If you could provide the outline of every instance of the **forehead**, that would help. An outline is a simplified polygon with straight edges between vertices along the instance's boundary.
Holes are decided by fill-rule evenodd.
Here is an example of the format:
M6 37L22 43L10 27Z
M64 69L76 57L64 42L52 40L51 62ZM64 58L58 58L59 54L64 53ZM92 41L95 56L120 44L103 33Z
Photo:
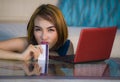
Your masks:
M51 22L47 20L46 20L43 18L39 16L36 16L35 21L34 19L34 24L35 26L46 27L53 26L55 25Z

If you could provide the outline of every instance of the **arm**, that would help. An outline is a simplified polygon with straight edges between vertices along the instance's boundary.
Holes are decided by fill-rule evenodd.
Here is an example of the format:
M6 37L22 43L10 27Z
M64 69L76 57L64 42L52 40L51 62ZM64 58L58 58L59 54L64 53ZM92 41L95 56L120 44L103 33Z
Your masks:
M22 58L23 60L22 55L20 55L20 53L13 52L5 50L1 50L0 48L0 59L4 59L17 60L22 60Z
M25 38L24 36L24 38L22 37L20 38L16 38L3 41L0 41L0 59L9 59L18 60L22 60L22 55L21 57L20 53L16 53L18 52L22 52L25 48L26 46L27 48L27 42Z
M25 37L18 37L20 38L15 38L3 41L0 41L0 50L14 51L17 52L22 52L26 49L28 45L27 38Z
M23 37L21 38L16 38L4 41L1 41L0 44L0 59L4 59L19 60L27 60L31 59L31 53L33 55L35 59L37 59L39 54L40 54L41 51L39 50L41 50L39 45L37 49L33 46L35 45L32 45L32 44L28 46L27 38Z

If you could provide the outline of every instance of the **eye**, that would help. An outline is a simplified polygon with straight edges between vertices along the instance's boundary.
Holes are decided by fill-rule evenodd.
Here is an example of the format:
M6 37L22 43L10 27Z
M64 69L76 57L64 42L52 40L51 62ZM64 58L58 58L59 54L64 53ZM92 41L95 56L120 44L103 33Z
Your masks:
M56 31L53 29L48 29L49 32Z
M35 28L34 31L41 31L41 29L39 28Z
M40 31L40 29L35 29L35 31Z

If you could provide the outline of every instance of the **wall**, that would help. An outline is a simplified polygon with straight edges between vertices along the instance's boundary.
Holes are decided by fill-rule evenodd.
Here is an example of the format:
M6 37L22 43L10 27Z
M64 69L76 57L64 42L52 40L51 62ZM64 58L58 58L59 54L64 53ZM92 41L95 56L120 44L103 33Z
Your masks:
M9 21L17 21L15 22L20 21L28 21L30 17L36 8L40 5L44 3L45 4L49 3L50 4L57 5L58 1L59 0L0 0L0 22L2 22L6 21L4 22Z
M118 26L118 28L120 28L120 24L119 19L120 21L120 14L119 16L120 10L120 0L59 0L61 1L59 6L61 10L63 13L65 19L68 26L72 26L87 27L103 27L114 26Z

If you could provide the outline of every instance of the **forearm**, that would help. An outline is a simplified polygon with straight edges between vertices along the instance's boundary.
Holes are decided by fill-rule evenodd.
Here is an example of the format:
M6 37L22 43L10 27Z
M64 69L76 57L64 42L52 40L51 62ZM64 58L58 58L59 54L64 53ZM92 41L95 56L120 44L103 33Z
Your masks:
M23 60L22 55L20 53L14 52L3 50L0 49L0 59L4 59L15 60Z

